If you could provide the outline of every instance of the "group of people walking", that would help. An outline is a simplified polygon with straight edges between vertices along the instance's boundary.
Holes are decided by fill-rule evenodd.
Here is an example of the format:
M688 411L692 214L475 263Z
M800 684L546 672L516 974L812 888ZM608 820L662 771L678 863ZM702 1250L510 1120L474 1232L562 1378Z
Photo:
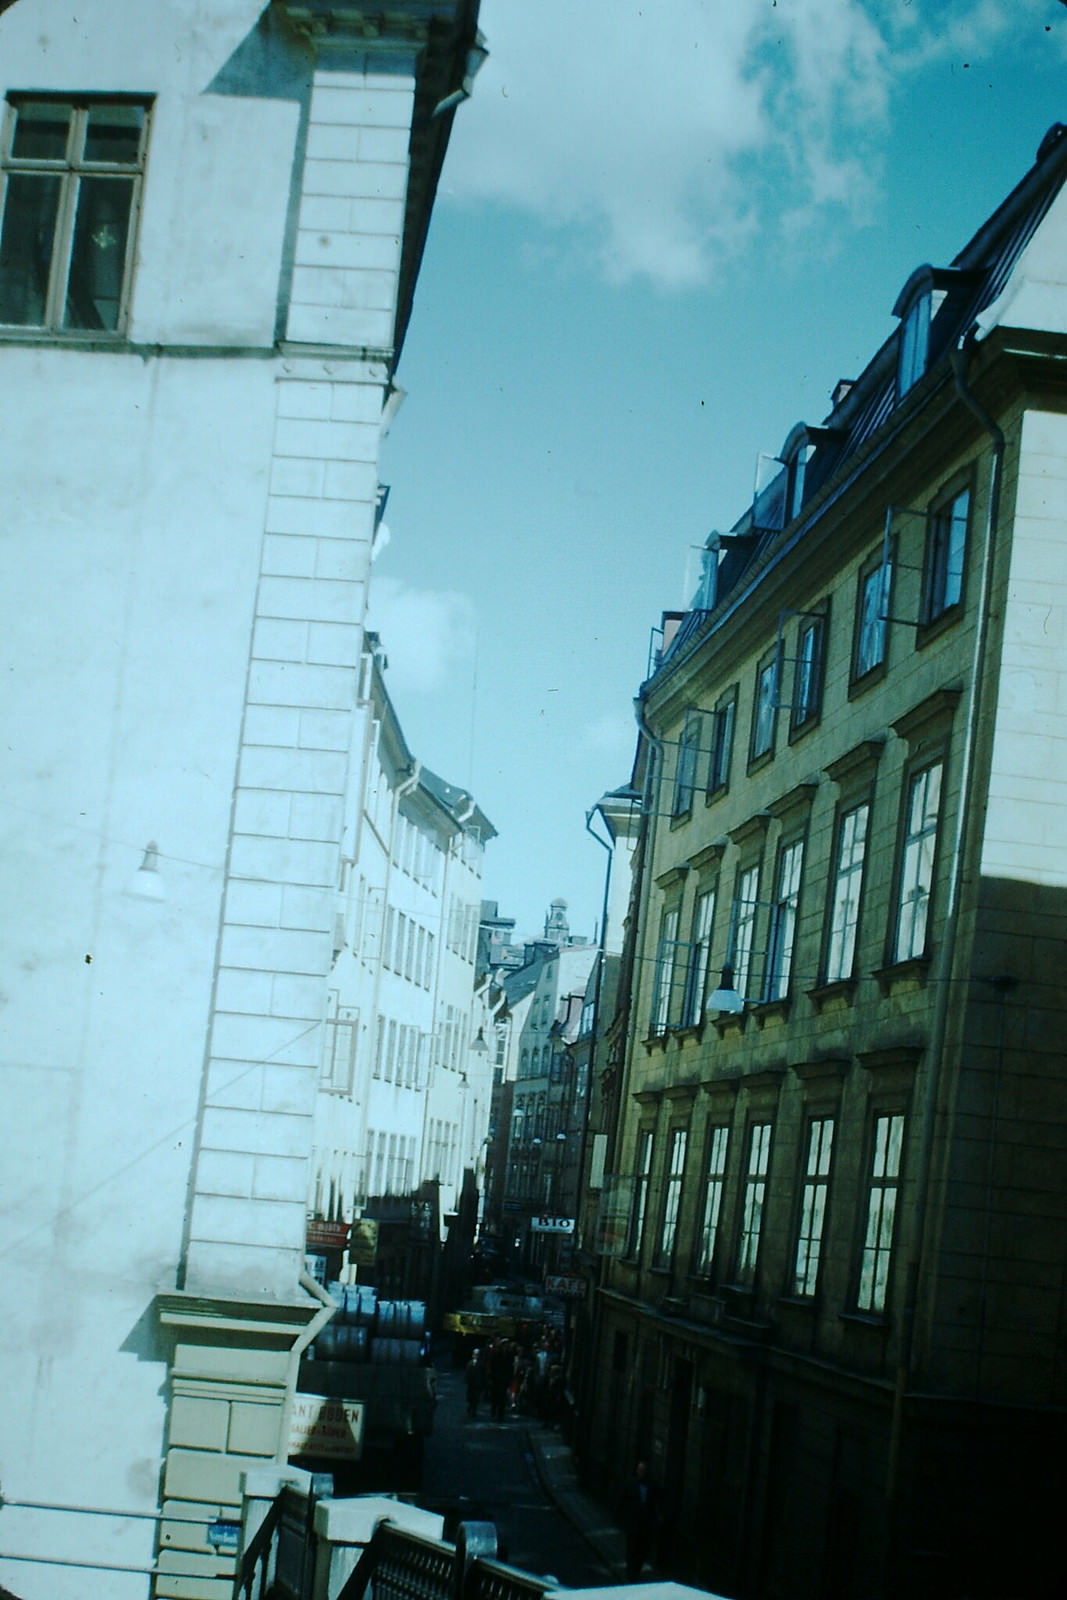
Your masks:
M500 1337L473 1352L466 1365L465 1376L468 1417L477 1417L483 1397L488 1396L491 1420L502 1422L510 1415L532 1416L551 1428L559 1425L565 1405L562 1353L557 1336L550 1331L540 1338L532 1350L511 1339Z

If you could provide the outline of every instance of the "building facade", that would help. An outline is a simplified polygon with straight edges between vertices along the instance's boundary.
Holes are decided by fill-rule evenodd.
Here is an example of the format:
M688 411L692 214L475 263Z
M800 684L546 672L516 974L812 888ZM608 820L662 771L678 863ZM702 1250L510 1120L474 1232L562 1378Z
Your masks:
M358 4L251 0L107 0L76 15L55 0L14 0L0 14L0 410L4 447L5 742L11 751L3 812L6 988L3 1104L10 1154L3 1233L4 1583L26 1596L228 1596L233 1559L209 1535L238 1505L243 1470L285 1456L298 1355L328 1312L303 1270L316 1108L327 1031L346 796L352 765L367 579L379 497L378 453L450 123L477 56L474 0L411 0L383 14Z
M436 1301L440 1250L459 1211L465 1173L480 1187L489 1117L491 1070L481 1010L475 999L475 948L481 904L481 858L494 830L468 793L446 783L411 755L384 683L381 651L369 635L359 706L363 729L357 744L344 839L323 1071L317 1104L311 1235L328 1243L320 1269L326 1279L372 1282L390 1297ZM350 1226L359 1221L357 1250L350 1248Z
M678 1573L723 1593L810 1600L842 1596L1053 1594L1066 1378L1062 1269L1067 1249L1067 1105L1061 1068L1065 999L1057 959L1065 896L1067 409L1060 373L1067 350L1067 135L1054 127L1028 174L949 266L917 269L894 307L900 326L857 379L837 385L828 417L791 430L774 476L728 535L710 538L706 578L690 612L667 619L659 659L639 698L645 815L635 862L621 1008L607 1028L604 1080L613 1106L585 1425L592 1462L606 1475L645 1457L673 1507L667 1546Z

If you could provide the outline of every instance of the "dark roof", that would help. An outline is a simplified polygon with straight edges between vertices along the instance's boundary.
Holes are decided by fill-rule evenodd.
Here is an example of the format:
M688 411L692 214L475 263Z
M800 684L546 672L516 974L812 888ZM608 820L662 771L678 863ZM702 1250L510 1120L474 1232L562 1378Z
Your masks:
M931 318L926 373L943 366L951 351L975 330L977 319L1002 293L1021 256L1062 187L1067 173L1067 125L1056 123L1045 134L1032 167L947 267L920 266L909 277L894 308L897 315L905 313L913 294L929 284L944 295ZM807 441L814 447L805 468L802 509L794 520L799 528L820 491L861 458L896 407L898 330L893 331L855 382L838 384L832 411L819 426L792 428L787 443ZM727 536L717 536L720 551L712 609L691 609L662 654L650 682L714 624L708 621L727 605L741 580L786 528L787 466L762 488Z
M470 832L477 832L481 839L485 840L496 836L496 830L467 791L449 783L423 764L419 771L419 784L452 818L460 827Z

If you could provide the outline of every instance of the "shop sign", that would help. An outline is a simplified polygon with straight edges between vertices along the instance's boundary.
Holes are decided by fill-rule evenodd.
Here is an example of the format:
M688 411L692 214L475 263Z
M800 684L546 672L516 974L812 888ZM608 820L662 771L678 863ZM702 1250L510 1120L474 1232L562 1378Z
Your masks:
M580 1277L563 1275L546 1275L544 1279L544 1288L546 1293L565 1298L580 1298L585 1296L587 1286L586 1280Z
M307 1247L309 1251L328 1250L344 1250L349 1244L349 1224L345 1222L333 1222L309 1219L306 1234Z
M531 1218L530 1227L532 1232L562 1234L572 1234L575 1229L575 1219L555 1216L536 1216Z
M364 1422L364 1404L358 1401L298 1393L294 1397L291 1417L288 1452L290 1456L310 1456L354 1460L359 1459L362 1453Z

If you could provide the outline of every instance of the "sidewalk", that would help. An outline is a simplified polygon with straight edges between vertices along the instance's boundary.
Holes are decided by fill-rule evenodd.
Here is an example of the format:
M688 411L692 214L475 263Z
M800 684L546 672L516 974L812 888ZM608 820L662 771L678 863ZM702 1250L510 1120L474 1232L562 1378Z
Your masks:
M531 1421L527 1427L528 1448L543 1488L559 1510L585 1539L602 1564L609 1579L626 1583L624 1534L604 1506L585 1491L580 1483L571 1450L558 1433Z

